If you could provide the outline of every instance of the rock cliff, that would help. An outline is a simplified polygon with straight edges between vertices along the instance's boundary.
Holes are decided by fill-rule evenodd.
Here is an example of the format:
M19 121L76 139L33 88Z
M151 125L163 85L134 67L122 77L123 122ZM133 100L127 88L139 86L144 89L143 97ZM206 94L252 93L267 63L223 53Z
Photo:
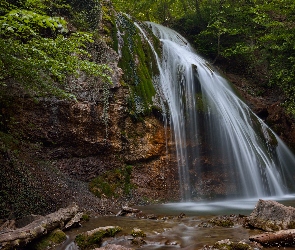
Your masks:
M177 177L178 177L174 146L171 139L169 126L165 125L161 112L155 100L157 99L152 80L156 73L150 64L154 60L147 57L148 45L136 30L132 21L127 17L114 11L109 1L103 1L101 7L99 33L95 41L88 49L96 63L107 63L112 69L112 85L107 84L98 78L89 78L82 76L78 79L69 78L65 88L76 96L76 100L63 100L52 97L30 97L15 85L2 90L5 94L1 100L1 178L0 217L20 217L32 213L44 214L65 206L74 201L81 207L95 212L108 213L114 208L118 208L122 205L155 202L179 199ZM89 182L100 176L124 175L126 166L130 166L130 171L119 180L113 179L114 185L119 182L123 185L98 198L89 191ZM122 190L125 186L124 182L128 182L128 190ZM96 189L104 188L98 185Z

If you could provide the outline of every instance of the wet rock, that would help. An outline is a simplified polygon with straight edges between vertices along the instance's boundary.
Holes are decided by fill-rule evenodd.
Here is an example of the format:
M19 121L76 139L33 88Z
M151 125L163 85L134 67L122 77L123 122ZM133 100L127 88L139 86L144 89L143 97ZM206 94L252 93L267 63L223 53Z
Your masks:
M153 220L157 220L158 218L158 216L154 214L149 214L148 213L147 218Z
M83 213L81 212L79 213L78 213L65 225L64 229L66 230L74 227L78 227L81 226L80 222L81 222L83 215Z
M141 237L137 237L133 239L132 242L133 245L141 246L146 244L146 241Z
M178 215L178 218L184 218L186 215L184 213L180 213L182 214Z
M66 241L67 237L65 233L61 230L59 229L55 229L55 230L51 232L47 235L41 238L37 241L35 241L31 244L26 247L28 249L52 249L52 248L61 244Z
M112 237L123 229L117 226L108 226L106 227L100 227L90 231L85 232L76 236L75 241L81 250L82 249L88 249L92 248L99 247L104 237Z
M204 250L217 250L215 249L224 250L251 250L252 248L251 246L246 243L242 241L235 243L237 242L233 242L228 239L227 239L216 242L213 246L205 246L201 249Z
M176 241L172 241L168 240L165 242L165 245L172 246L176 246L180 244Z
M248 226L261 229L265 231L269 231L269 232L287 229L295 229L295 208L289 206L289 207L283 205L275 201L269 201L271 200L266 201L260 199L257 204L253 211L247 219L245 224Z
M236 224L243 224L245 219L245 216L241 215L226 215L224 216L220 216L212 218L209 222L210 223L216 226L227 227L232 227Z
M100 248L96 248L93 250L133 250L133 248L129 248L122 246L113 244L109 244L105 246Z
M213 224L209 222L200 222L202 223L198 224L198 227L205 228L212 228L213 226Z
M131 233L132 236L135 237L146 237L146 235L142 230L138 228L134 228Z
M139 213L140 211L139 209L135 209L130 207L124 206L116 215L116 216L120 216L133 215Z

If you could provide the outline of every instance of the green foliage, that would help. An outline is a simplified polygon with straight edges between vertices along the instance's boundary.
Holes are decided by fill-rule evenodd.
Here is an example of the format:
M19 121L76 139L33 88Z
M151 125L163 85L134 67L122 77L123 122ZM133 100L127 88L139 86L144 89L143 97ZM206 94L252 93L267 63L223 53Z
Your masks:
M49 248L62 243L66 240L66 234L62 231L59 229L57 229L33 243L29 245L29 249L36 250L42 250L49 249Z
M125 13L127 13L140 20L146 20L153 21L161 23L165 23L170 22L176 18L179 18L192 12L196 7L195 0L152 0L154 1L146 0L142 0L138 1L134 0L129 1L119 0L113 0L112 2L117 9Z
M131 181L131 178L133 167L128 165L121 169L117 169L109 171L102 175L97 177L91 181L89 185L90 191L94 193L96 196L100 197L117 198L121 196L126 196L130 195L134 186Z
M81 220L85 222L86 222L90 220L90 216L87 214L83 214Z
M203 0L199 6L199 11L194 14L182 17L179 22L175 21L175 27L189 36L190 40L195 42L194 43L199 52L209 58L214 62L219 61L224 64L225 60L230 66L230 71L235 73L242 74L249 78L254 78L260 84L264 86L279 87L285 95L285 99L284 104L288 112L295 115L295 86L294 82L295 76L295 20L294 16L295 6L294 1L288 0L279 1L275 0L265 1L256 1L252 0L236 1L227 0L221 1L207 1Z
M53 17L46 14L45 11L50 11L53 7L45 5L49 2L37 0L30 0L19 4L20 8L16 8L7 2L1 3L2 11L6 13L0 17L0 47L2 48L0 52L0 86L5 86L11 84L18 84L23 88L31 95L53 95L64 98L74 98L65 87L67 77L73 75L77 78L81 72L85 72L86 74L103 78L105 82L112 83L109 74L110 70L108 66L97 64L91 61L90 55L86 49L86 45L93 42L92 34L84 32L69 32L67 28L67 23L62 17Z
M75 241L79 247L79 249L83 250L92 249L96 247L99 247L103 238L106 237L114 237L118 232L122 231L122 228L115 226L117 227L110 227L102 228L98 230L92 234L91 235L87 235L87 233L83 233L76 236Z

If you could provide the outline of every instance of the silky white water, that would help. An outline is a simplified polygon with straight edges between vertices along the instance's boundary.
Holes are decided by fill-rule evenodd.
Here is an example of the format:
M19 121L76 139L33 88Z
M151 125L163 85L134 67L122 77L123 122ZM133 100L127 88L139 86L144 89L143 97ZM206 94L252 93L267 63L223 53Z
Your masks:
M227 81L193 50L186 39L171 29L157 24L148 22L149 26L162 43L162 54L161 59L156 53L150 41L149 42L156 56L160 74L160 85L169 107L170 121L173 128L177 152L181 194L183 200L187 201L204 196L212 197L218 188L214 190L210 190L210 175L219 176L217 182L224 183L219 188L232 197L241 197L246 198L253 197L282 196L294 190L294 169L295 157L273 131L260 119L256 116L242 100L238 98ZM143 34L143 30L137 25Z

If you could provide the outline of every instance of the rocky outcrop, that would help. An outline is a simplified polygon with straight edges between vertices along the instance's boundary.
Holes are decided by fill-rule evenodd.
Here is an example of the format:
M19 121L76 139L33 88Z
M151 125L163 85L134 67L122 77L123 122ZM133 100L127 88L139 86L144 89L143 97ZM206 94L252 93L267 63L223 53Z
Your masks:
M9 145L5 142L1 142L1 162L0 175L4 178L1 182L1 188L3 195L0 199L1 203L0 207L1 217L19 218L29 214L43 214L54 211L58 207L63 207L74 201L82 208L101 213L108 213L114 208L118 208L127 203L144 203L179 199L177 163L175 157L175 148L170 137L170 128L165 125L159 109L156 104L152 109L151 103L143 102L148 108L143 112L140 106L134 106L146 93L137 94L138 86L131 80L136 77L144 77L143 82L147 80L148 75L140 75L142 71L147 72L143 65L150 65L150 59L142 59L144 49L148 48L147 44L132 50L134 54L133 74L137 71L138 75L130 75L128 71L123 72L119 65L129 65L130 61L124 61L120 49L125 52L127 57L128 39L123 37L123 29L121 35L125 40L125 44L122 40L118 50L111 48L116 42L113 36L117 31L114 11L108 1L104 1L104 13L101 19L101 27L99 31L102 35L88 48L95 62L108 64L112 70L112 85L107 84L100 78L81 76L77 79L69 78L64 88L76 96L76 100L62 100L51 96L43 97L29 97L23 90L16 88L6 89L0 101L1 106L0 115L0 131L3 138L9 140ZM133 168L130 182L134 188L132 195L119 197L109 201L103 198L99 199L89 192L88 184L91 180L108 172L123 168L130 164ZM135 36L133 46L140 44L141 37L137 35L131 21L121 15L120 21L124 28L131 32L125 34ZM139 108L139 112L134 115L134 108ZM149 79L147 84L151 84L153 80ZM151 102L153 96L147 96ZM150 95L157 95L152 90ZM141 52L141 57L135 54ZM141 71L134 68L141 67Z
M269 232L256 235L251 235L249 238L250 240L266 246L270 246L274 245L278 246L285 245L294 245L295 239L295 208L285 206L275 201L269 201L259 200L254 210L247 219L247 225L256 228L261 229Z
M247 220L247 224L252 227L262 229L262 230L271 232L280 230L291 229L295 228L295 208L291 207L287 207L275 201L268 200L266 201L260 199L257 204L255 208L248 218Z

